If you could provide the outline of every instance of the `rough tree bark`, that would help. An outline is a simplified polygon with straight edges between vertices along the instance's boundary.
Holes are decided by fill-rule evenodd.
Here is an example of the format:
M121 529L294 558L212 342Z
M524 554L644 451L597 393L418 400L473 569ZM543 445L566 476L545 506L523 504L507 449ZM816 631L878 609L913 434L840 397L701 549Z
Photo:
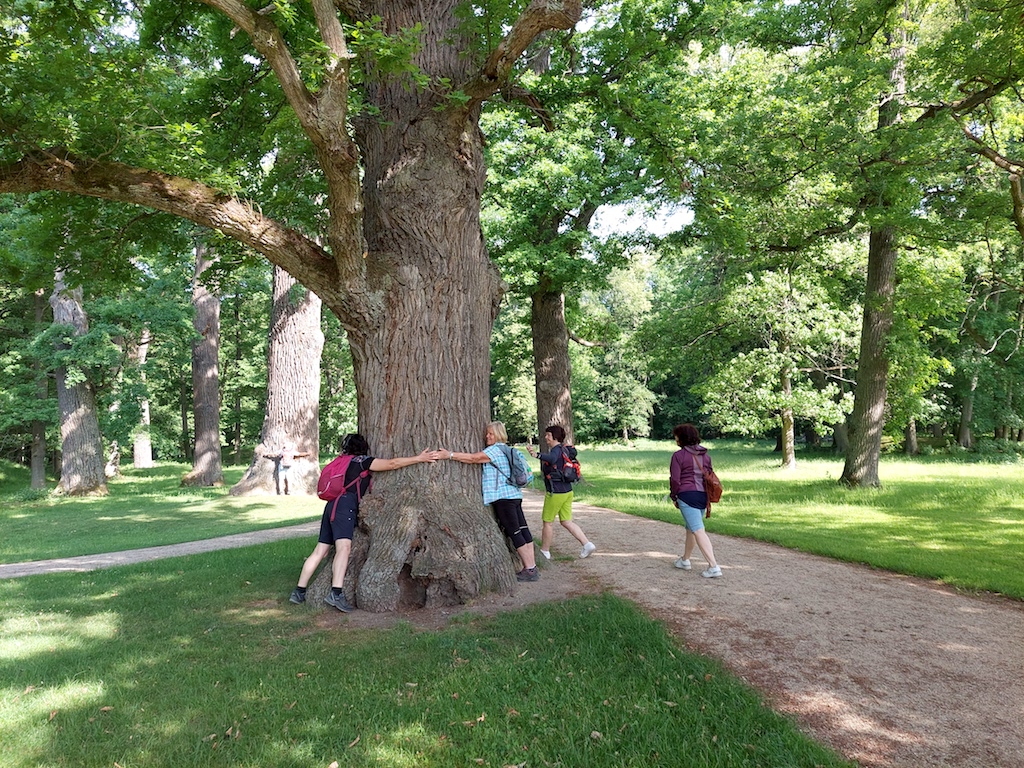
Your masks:
M233 0L202 0L248 35L258 55L273 70L321 169L326 190L327 244L263 215L258 206L192 180L107 160L79 158L64 150L36 151L0 169L0 193L55 190L141 205L181 216L254 248L318 295L337 316L348 334L356 382L360 427L378 456L410 455L437 445L458 450L480 450L489 413L489 338L504 286L484 247L478 215L485 176L479 118L482 103L508 83L514 63L537 36L551 29L570 29L581 17L581 0L532 0L480 64L469 54L480 42L463 27L458 0L428 0L416 4L379 0L346 7L358 19L377 17L385 34L422 26L411 63L432 86L420 89L409 78L368 72L362 100L372 109L355 118L348 115L350 54L333 0L311 0L310 6L320 35L316 77L307 77L273 17ZM489 590L510 592L515 583L511 557L490 512L481 504L478 467L444 462L380 474L362 508L361 525L349 573L359 607L375 611L393 610L405 603L433 605L463 601ZM354 119L358 142L347 133Z
M531 323L534 355L535 385L538 425L537 438L542 437L546 427L553 424L561 425L566 431L566 443L574 444L571 390L571 366L568 348L568 331L565 318L564 294L560 291L540 290L532 295Z
M220 302L218 297L210 292L203 282L202 275L214 263L205 244L199 242L195 249L196 266L193 283L194 327L199 337L192 345L193 408L195 432L195 446L193 456L193 469L182 478L181 485L205 487L223 485L219 409L219 370Z
M277 460L266 457L279 453L286 443L292 444L299 455L288 470L288 494L314 494L319 476L319 411L320 363L324 342L321 326L321 301L314 293L298 285L293 277L278 266L273 271L272 303L268 349L268 379L265 414L260 443L255 450L253 460L243 478L229 490L231 495L283 494L286 490L278 487Z
M104 460L95 394L90 383L69 376L66 366L60 366L56 372L58 403L62 444L62 461L59 488L66 495L108 494L104 472ZM58 272L55 281L55 289L50 298L54 324L72 327L74 335L84 335L88 330L88 319L81 305L82 287L70 288L65 285L62 272Z

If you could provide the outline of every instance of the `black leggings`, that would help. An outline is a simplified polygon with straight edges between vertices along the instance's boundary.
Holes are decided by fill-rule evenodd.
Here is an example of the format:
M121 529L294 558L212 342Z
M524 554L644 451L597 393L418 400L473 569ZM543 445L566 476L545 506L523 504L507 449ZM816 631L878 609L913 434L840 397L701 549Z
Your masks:
M533 542L533 538L524 516L521 499L500 499L493 502L493 508L498 520L499 526L506 536L511 539L516 549Z

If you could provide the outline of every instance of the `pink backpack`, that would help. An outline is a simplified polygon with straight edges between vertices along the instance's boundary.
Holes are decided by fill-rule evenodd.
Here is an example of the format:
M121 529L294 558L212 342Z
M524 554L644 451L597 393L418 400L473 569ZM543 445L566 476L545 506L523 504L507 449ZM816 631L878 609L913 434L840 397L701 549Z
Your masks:
M354 480L346 484L345 479L348 468L354 456L346 454L337 457L326 465L321 472L317 488L317 494L320 499L327 501L334 500L348 493L352 486L355 485L357 499L361 499L361 480L372 475L369 470L362 470Z

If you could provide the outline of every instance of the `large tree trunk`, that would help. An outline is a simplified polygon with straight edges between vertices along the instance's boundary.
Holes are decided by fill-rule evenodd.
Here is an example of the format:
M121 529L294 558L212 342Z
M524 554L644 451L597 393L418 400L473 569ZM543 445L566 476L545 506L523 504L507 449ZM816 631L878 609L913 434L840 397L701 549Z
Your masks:
M91 383L87 381L69 383L66 367L62 366L56 370L57 391L62 443L62 461L59 489L67 495L107 494L102 443L95 397ZM88 329L87 317L81 305L82 288L68 289L63 280L63 274L58 271L55 282L55 290L50 298L54 324L71 326L75 335L84 335Z
M231 495L272 494L315 494L319 475L319 413L320 363L324 342L321 326L321 301L314 293L298 285L293 277L279 267L275 267L273 275L273 300L268 348L268 383L265 415L259 444L246 474L230 491ZM296 451L307 455L296 457L284 478L277 472L282 446L293 445ZM286 480L287 488L278 486Z
M46 434L46 423L40 419L34 419L31 424L31 431L32 437L30 467L32 489L44 489L46 485L46 465L47 457ZM40 361L35 360L32 365L36 381L36 398L42 403L48 399L48 379ZM46 302L43 288L34 293L34 302L35 324L37 329L42 326L45 314Z
M568 332L565 317L564 294L559 291L540 290L532 295L531 324L533 344L538 431L538 438L542 437L547 426L560 425L566 430L566 444L574 444L571 391L571 367L568 348Z
M154 465L151 436L150 432L151 420L150 406L148 395L144 394L140 401L140 423L135 432L133 442L133 466L138 469L149 468ZM148 327L143 330L135 350L136 362L140 372L139 374L141 382L145 385L146 379L145 366L151 341L151 335Z
M369 100L382 114L360 123L357 137L365 158L363 193L368 288L381 297L381 309L372 322L348 328L358 395L359 427L369 440L374 456L410 455L438 445L460 451L480 451L489 414L489 340L504 285L485 249L478 216L485 175L478 107L439 109L434 98L393 81L369 85ZM372 495L362 502L360 534L354 541L350 584L360 608L383 612L407 605L439 605L459 603L486 591L511 592L514 582L513 562L490 509L481 504L480 467L446 462L377 474ZM389 2L371 2L369 10L386 18L386 32L429 19L417 64L425 71L463 83L470 75L470 61L444 40L460 38L459 21L449 0L398 8Z
M196 245L196 266L193 284L194 326L200 338L192 343L193 412L195 425L195 446L192 471L183 477L181 485L205 487L223 485L219 408L219 370L220 302L219 297L211 293L202 281L202 274L214 263L205 244Z
M897 251L897 233L893 225L873 225L870 234L864 310L853 410L847 421L849 428L849 445L840 482L852 486L880 486L878 470L885 417L889 364L887 354L887 338L893 322L893 313ZM882 98L878 113L877 125L881 129L894 125L900 118L902 95L906 93L905 72L905 33L901 33L901 39L892 46L894 64L890 73L891 91ZM892 196L884 190L889 180L883 179L876 181L883 188L877 195L876 204L884 214L892 208Z

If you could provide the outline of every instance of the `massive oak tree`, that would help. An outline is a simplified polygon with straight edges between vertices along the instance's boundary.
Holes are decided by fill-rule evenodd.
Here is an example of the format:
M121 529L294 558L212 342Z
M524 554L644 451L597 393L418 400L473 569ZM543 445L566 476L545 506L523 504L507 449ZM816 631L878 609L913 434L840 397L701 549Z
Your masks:
M4 59L0 192L58 191L144 206L188 219L253 248L322 298L347 331L357 384L360 427L379 456L408 455L433 446L478 450L488 418L489 334L505 287L480 235L479 210L485 175L478 122L482 102L506 86L518 58L538 34L572 28L580 15L580 0L536 1L516 7L519 16L476 23L455 0L340 2L317 0L297 5L205 0L208 13L197 13L198 3L148 3L128 22L116 6L99 1L54 9L50 4L21 3L3 38L5 50L19 47L19 56ZM395 609L404 598L427 604L451 603L491 589L510 590L514 582L508 551L480 497L478 468L441 463L381 475L361 517L369 537L366 560L351 571L359 607L379 611ZM230 166L226 152L218 169L200 152L254 127L222 123L231 101L265 89L272 73L280 99L266 103L264 128L277 136L266 157L302 159L295 169L316 176L322 233L290 225L286 209L267 191L267 199L245 199L239 192L261 168ZM194 100L207 111L168 115L150 107L173 105L167 91L145 90L157 65L166 68L165 88L194 63L177 50L182 39L195 41L190 50L225 82L221 102ZM80 102L73 126L39 101L63 97L36 69L76 56L63 87L69 92L110 97L102 110ZM236 190L216 184L229 169ZM506 29L502 37L482 35L486 29ZM349 41L361 41L358 63ZM244 116L261 115L256 104Z

